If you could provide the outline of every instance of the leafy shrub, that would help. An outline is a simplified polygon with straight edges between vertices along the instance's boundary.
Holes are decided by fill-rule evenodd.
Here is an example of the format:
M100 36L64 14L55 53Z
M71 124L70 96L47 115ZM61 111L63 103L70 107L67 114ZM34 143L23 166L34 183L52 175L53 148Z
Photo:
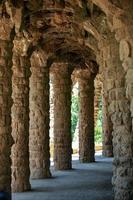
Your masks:
M72 139L73 139L77 124L79 116L79 97L77 96L72 96L72 100L71 113L71 127ZM99 109L98 118L95 129L95 143L100 144L102 143L102 102L100 98Z
M100 98L99 107L98 118L95 129L95 143L100 144L102 143L102 101Z
M77 96L72 96L72 100L71 113L71 129L72 137L73 139L76 128L78 120L79 114L79 97Z

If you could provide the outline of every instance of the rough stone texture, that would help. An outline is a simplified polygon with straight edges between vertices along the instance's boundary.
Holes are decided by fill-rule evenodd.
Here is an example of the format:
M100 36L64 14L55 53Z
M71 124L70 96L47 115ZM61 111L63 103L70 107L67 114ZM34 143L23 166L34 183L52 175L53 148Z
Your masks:
M11 135L11 120L10 116L11 112L11 102L12 104L11 97L11 76L12 56L12 52L13 42L12 44L13 36L15 34L12 33L13 25L9 17L7 19L6 15L6 11L5 9L5 14L0 12L0 14L3 14L3 17L0 18L0 192L3 191L8 192L9 196L9 199L11 199L11 162L10 158L11 150L11 146L13 142ZM1 10L1 5L0 8Z
M27 51L29 44L27 40L23 37L17 37L17 35L14 41L13 56L13 65L12 69L13 73L12 80L12 96L13 100L12 113L12 135L14 140L14 144L12 147L12 191L15 192L21 192L25 191L30 190L29 175L30 177L29 162L29 87L30 65L30 61L28 56L27 55Z
M71 71L69 67L68 63L56 63L52 65L52 79L51 79L53 86L54 92L53 96L54 100L54 165L56 170L67 170L72 168L71 159L72 148L71 145L72 141L71 134Z
M5 1L0 1L0 41L2 45L9 41L8 45L10 46L10 31L14 25L14 29L18 36L25 35L23 36L32 38L33 46L38 46L45 49L46 54L52 53L53 55L48 64L55 62L70 63L77 68L88 69L93 73L95 71L94 66L89 65L90 61L100 65L100 71L105 72L105 76L107 88L109 106L108 107L109 114L113 123L114 166L113 172L114 200L129 200L133 199L132 183L133 181L133 121L133 105L132 92L133 88L132 83L133 76L132 67L133 49L133 25L132 21L133 17L133 4L132 0L99 0L82 1L80 0L73 1L69 0L49 0L19 1L7 0ZM28 113L28 80L23 63L29 62L29 58L24 53L27 48L24 40L20 37L14 49L14 64L15 72L13 69L13 99L14 103L13 110L14 110L12 119L13 125L13 135L15 142L13 160L13 181L18 182L20 188L23 181L17 177L23 175L28 179L29 171L24 169L28 168L28 149L27 145L28 137L28 116L22 112ZM1 78L2 83L1 90L2 98L1 109L2 123L6 114L10 119L10 105L8 108L8 98L10 99L10 91L9 87L2 87L7 85L10 78L11 73ZM23 147L25 156L21 157L22 147L20 149L20 142L26 145L26 148ZM3 61L3 57L1 56L3 64L1 66L8 72L7 65ZM0 54L8 51L8 48L2 48ZM3 161L6 152L4 151L0 155ZM6 131L10 123L5 123ZM7 171L10 170L10 165L7 164ZM2 172L2 177L5 177L5 172ZM25 166L22 158L26 159ZM19 123L15 116L19 116ZM2 128L2 138L4 134L3 133L3 125ZM9 146L5 144L9 152ZM8 152L7 159L10 157ZM5 95L6 91L9 95ZM18 148L20 153L17 153ZM16 126L18 122L19 127ZM29 63L25 65L29 66ZM19 134L16 134L17 130Z
M50 168L49 170L50 164L49 142L49 69L47 65L47 57L42 50L36 50L33 54L31 58L31 68L30 89L30 136L29 140L30 156L30 162L31 178L35 179L39 179L51 177Z
M118 43L112 38L111 37L110 44L108 42L108 52L107 50L107 46L105 47L106 49L106 55L105 55L107 67L105 70L106 74L106 86L109 97L108 96L109 106L108 108L112 123L113 123L113 151L114 155L113 168L113 177L112 182L114 186L115 200L121 200L119 199L126 200L124 199L129 200L133 198L132 184L133 180L133 169L132 158L133 154L132 147L133 140L131 127L132 127L130 107L130 103L126 96L125 79L125 73L122 67L119 56L119 52ZM114 69L114 65L116 66L115 71Z
M79 87L80 110L79 113L79 156L80 162L86 163L89 162L94 162L95 160L94 156L95 152L94 143L94 79L95 75L90 73L88 70L85 70L82 72L79 71L77 76L79 75L78 79Z
M115 31L115 35L116 39L119 43L119 56L118 56L122 62L121 65L122 65L119 69L120 73L118 76L119 78L121 73L124 78L124 82L125 82L123 90L118 89L117 93L117 105L119 102L119 106L121 113L117 119L115 125L119 121L120 124L120 119L122 119L121 125L117 129L115 137L115 140L119 141L119 144L115 150L116 156L114 160L115 171L114 176L113 182L115 187L115 200L125 199L128 200L133 199L133 158L133 125L132 114L133 110L132 103L132 94L133 90L132 86L133 82L133 70L132 72L133 64L133 40L132 33L133 31L132 20L129 16L133 16L132 12L133 6L130 1L126 1L124 5L125 22L122 18L118 19L117 19L116 23L114 18Z
M113 127L110 116L109 117L108 106L109 106L108 101L108 97L106 93L106 92L103 91L102 102L102 108L103 116L102 121L103 119L102 123L103 133L103 156L108 157L112 157L113 155L113 150L112 137ZM106 85L106 82L105 83Z

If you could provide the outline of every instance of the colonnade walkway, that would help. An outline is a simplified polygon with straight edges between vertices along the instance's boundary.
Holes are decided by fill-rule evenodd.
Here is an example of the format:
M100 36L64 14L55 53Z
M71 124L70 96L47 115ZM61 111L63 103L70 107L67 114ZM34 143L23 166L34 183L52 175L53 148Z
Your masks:
M96 155L96 161L95 163L85 164L80 164L77 158L78 157L73 157L73 170L63 171L54 171L53 167L51 167L51 169L53 177L49 179L41 180L32 180L31 183L32 187L32 191L29 192L13 194L13 200L113 200L112 187L111 183L112 171L112 158L104 158L100 155Z

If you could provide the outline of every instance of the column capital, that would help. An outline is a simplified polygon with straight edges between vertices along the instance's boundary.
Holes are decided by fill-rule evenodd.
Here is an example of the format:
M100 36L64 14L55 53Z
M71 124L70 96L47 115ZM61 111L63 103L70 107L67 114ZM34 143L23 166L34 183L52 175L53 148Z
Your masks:
M74 69L74 66L73 66L67 62L54 62L51 66L50 70L51 74L57 74L61 76L64 75L64 76L71 75Z

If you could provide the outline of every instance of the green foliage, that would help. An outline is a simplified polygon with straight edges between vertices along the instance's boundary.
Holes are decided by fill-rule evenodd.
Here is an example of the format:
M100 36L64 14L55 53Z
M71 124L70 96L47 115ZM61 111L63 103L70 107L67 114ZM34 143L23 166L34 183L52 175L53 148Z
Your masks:
M95 129L95 143L100 144L102 143L102 127L100 127L96 126Z
M71 127L72 139L74 136L75 131L77 124L78 120L79 108L79 100L78 96L72 96L72 100L71 113Z
M77 96L72 96L72 100L71 113L71 128L72 138L73 140L74 135L78 120L79 114L79 97ZM101 98L99 104L99 109L98 118L95 129L95 143L99 144L102 143L102 103Z
M99 109L98 118L95 129L95 143L99 144L102 143L102 100L100 99L99 105Z

